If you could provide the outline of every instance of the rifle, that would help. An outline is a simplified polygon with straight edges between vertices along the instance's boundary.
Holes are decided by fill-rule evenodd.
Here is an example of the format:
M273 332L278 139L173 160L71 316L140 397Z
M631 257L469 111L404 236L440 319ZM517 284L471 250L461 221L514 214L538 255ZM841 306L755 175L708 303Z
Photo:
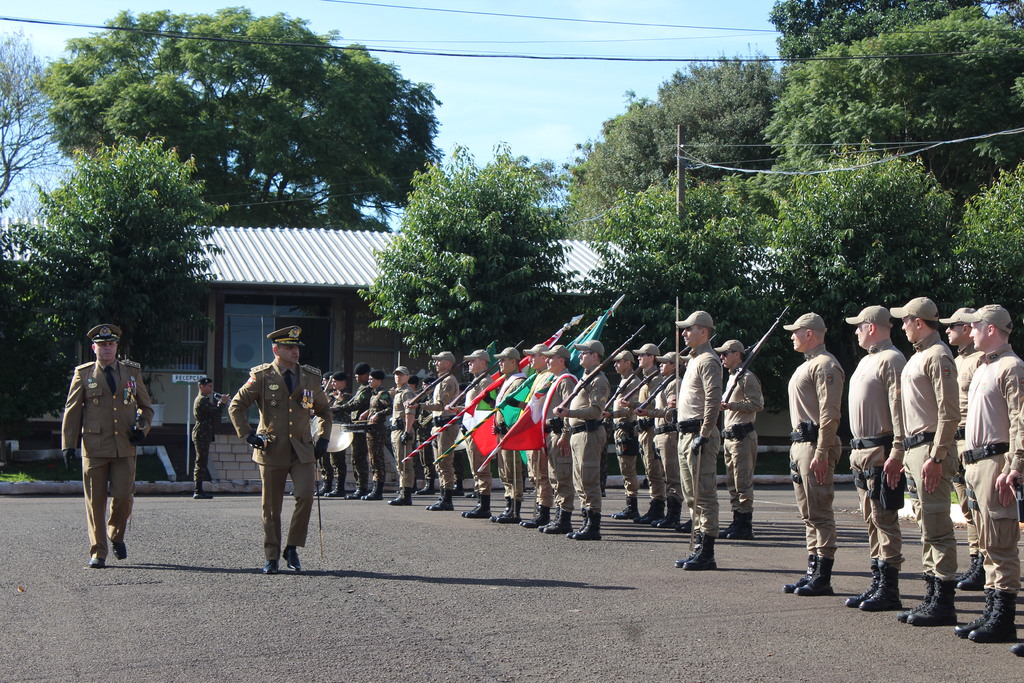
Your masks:
M728 381L727 386L722 398L722 403L728 403L731 395L743 374L747 372L750 365L757 356L770 336L777 328L788 311L790 306L786 306L776 319L769 329L755 345L749 351L743 362L734 374L731 375Z
M443 380L452 375L452 370L448 370L440 375L426 386L416 395L405 404L408 406L416 405L420 399L431 391Z
M590 372L585 375L574 387L570 393L556 408L556 412L567 407L575 397L605 369L620 352L627 348L632 341L645 329L646 325L643 325L635 332L619 347L611 354L610 354L596 367Z

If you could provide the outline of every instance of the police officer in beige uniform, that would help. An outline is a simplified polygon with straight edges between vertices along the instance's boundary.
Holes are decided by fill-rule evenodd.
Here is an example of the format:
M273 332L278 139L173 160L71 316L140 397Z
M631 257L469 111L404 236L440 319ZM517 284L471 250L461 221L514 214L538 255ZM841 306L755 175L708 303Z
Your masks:
M525 528L543 528L551 522L550 511L553 504L554 496L548 473L548 464L547 447L543 449L529 451L528 456L529 471L534 483L536 506L535 516L529 520L520 521L520 525ZM529 349L525 353L530 359L530 365L535 374L526 380L532 383L532 394L540 391L550 383L554 376L547 370L547 360L543 354L549 348L541 343Z
M479 471L489 453L482 453L473 439L468 437L464 442L472 469L474 488L478 498L478 504L472 509L462 513L463 517L474 519L491 519L491 497L493 482L490 464ZM470 405L479 395L485 391L492 380L487 373L490 357L485 349L478 349L463 358L469 363L469 372L473 375L465 395L465 406ZM450 406L452 413L456 412L463 407Z
M618 405L618 398L605 415L613 420L614 431L613 433L619 467L626 495L626 506L623 511L610 515L615 520L635 520L639 518L638 503L639 482L637 475L637 458L640 454L640 446L637 431L637 420L629 406ZM635 358L630 350L622 350L613 361L613 365L620 378L616 391L617 397L625 397L641 380L635 369Z
M413 492L415 488L415 466L413 460L405 460L414 445L416 427L414 411L406 407L406 403L412 400L415 394L409 384L410 373L407 367L399 366L392 371L396 387L392 400L391 443L399 475L399 489L395 498L389 501L389 505L402 506L411 506Z
M521 508L524 490L524 464L518 450L502 449L497 456L499 476L503 484L506 506L503 512L490 518L491 522L503 524L517 524L521 522ZM496 407L506 405L521 409L527 404L511 397L520 390L527 379L519 370L520 353L515 347L508 347L495 356L499 362L499 370L505 378L497 394L495 401L494 431L499 439L506 434L512 425L506 423L502 412Z
M719 530L719 509L716 490L717 484L717 456L721 447L721 436L717 425L722 397L722 362L710 344L710 337L716 326L712 318L706 311L696 311L684 320L676 323L691 350L685 373L681 379L677 401L677 418L679 434L678 448L681 476L693 493L692 513L694 536L694 550L689 557L677 561L675 566L688 570L717 570L714 547Z
M841 402L845 375L837 360L826 348L824 342L827 329L823 319L817 313L807 313L783 328L790 332L794 350L804 355L805 360L794 372L788 386L789 410L794 429L791 435L791 462L797 506L805 527L806 546L809 555L807 573L795 582L784 586L784 592L807 596L834 595L831 578L837 544L835 519L833 510L834 490L834 470L842 452L837 434L841 411Z
M571 435L570 440L573 484L577 495L580 499L584 523L580 530L567 533L567 537L574 540L600 540L601 505L602 499L600 485L600 461L606 441L606 433L603 427L602 410L610 395L611 391L609 383L603 372L598 369L605 351L602 342L595 340L574 344L579 353L579 361L585 372L585 377L597 372L584 389L577 393L567 408L556 409L556 416L567 420Z
M150 396L143 380L140 365L131 361L116 359L122 330L110 323L95 326L88 333L96 361L77 366L72 377L62 422L62 449L66 464L72 466L78 444L81 439L83 482L90 542L89 568L104 568L108 550L108 534L116 559L126 559L127 551L124 536L133 507L136 467L136 450L150 430L153 413ZM111 501L109 519L107 515L108 486Z
M654 442L654 418L638 418L636 427L640 448L649 485L651 498L648 509L645 514L633 520L636 523L648 525L664 519L667 494L666 469L656 450ZM627 407L632 411L649 396L651 391L659 385L662 379L656 360L661 354L660 349L652 343L646 343L639 349L633 351L639 361L638 373L641 377L641 382L648 380L626 406L625 399L620 399L620 407Z
M324 430L331 420L328 400L322 388L320 371L308 365L299 365L301 327L291 326L269 333L275 361L252 368L250 378L232 398L228 412L237 434L254 448L253 459L259 466L262 486L262 513L266 562L262 571L266 574L278 574L278 556L284 557L288 567L299 573L301 567L296 548L305 546L314 493L315 456L325 454L329 442ZM286 480L291 476L295 504L283 553L281 531L281 513ZM248 422L248 410L254 402L260 410L259 429L253 429ZM311 434L309 417L310 409L320 420L317 433Z
M664 465L667 485L666 517L651 523L654 527L680 530L684 527L681 522L681 512L685 500L692 497L692 491L684 492L678 456L678 432L675 416L675 401L678 393L676 375L677 356L674 351L657 357L663 384L657 387L653 404L649 404L647 408L638 408L635 412L640 419L654 419L654 443L659 458ZM685 532L690 533L690 527Z
M887 477L891 490L898 487L903 464L903 434L900 379L907 360L891 341L892 320L887 309L878 305L865 307L857 316L846 318L847 323L854 326L858 345L867 351L850 378L848 407L852 434L850 461L868 534L872 581L864 594L846 599L846 606L872 612L902 609L898 584L899 572L903 562L901 530L899 524L899 509L887 504L890 496L883 496L883 477Z
M749 369L737 377L746 350L740 341L733 339L715 349L729 374L729 381L735 385L727 403L723 401L722 408L724 415L724 444L727 487L729 491L733 517L731 524L721 532L721 538L740 540L754 540L752 528L753 502L753 479L756 462L758 441L755 425L756 415L765 407L760 380Z
M956 346L957 352L954 360L957 371L957 381L959 392L960 420L956 434L956 447L957 457L966 450L965 433L969 387L975 372L982 361L983 353L975 348L971 335L971 324L964 320L964 316L975 312L975 308L960 308L950 318L940 319L940 323L947 326L946 332L950 346ZM958 577L957 588L961 590L983 590L985 582L984 558L980 550L977 527L967 494L964 477L965 465L961 458L959 474L953 477L953 486L966 521L969 551L971 563L966 572Z
M548 534L565 534L572 532L571 519L575 498L573 482L573 462L571 448L571 430L568 420L555 414L555 409L567 400L577 380L567 371L571 353L564 345L556 345L543 352L551 378L552 387L547 392L544 429L547 451L548 477L554 491L554 502L557 507L555 518L538 530Z
M452 500L455 487L455 473L453 463L453 454L450 453L440 460L437 459L453 445L458 431L450 428L443 432L433 441L434 464L438 471L441 488L441 495L437 501L425 509L432 511L454 511ZM434 386L430 401L418 404L421 410L431 411L433 423L432 434L436 434L454 416L447 408L459 391L457 381L454 376L449 375ZM439 377L453 369L456 361L454 355L447 350L432 356Z
M937 307L929 298L917 297L904 306L891 309L891 316L902 320L902 328L915 349L901 376L901 389L905 436L904 468L915 484L919 503L918 522L922 536L922 559L926 589L924 601L914 609L898 613L898 620L917 626L955 625L957 620L954 603L956 568L956 541L950 513L952 478L959 472L959 462L954 451L955 433L960 419L956 369L951 351L940 339Z
M1020 588L1020 563L1018 545L1020 538L1014 487L1024 469L1024 428L1021 411L1024 394L1024 363L1014 352L1009 343L1012 322L1009 313L1000 305L985 305L975 312L964 316L972 326L971 335L976 347L983 355L982 363L975 373L970 386L966 430L966 448L963 454L967 487L976 509L980 546L985 558L985 610L980 618L969 624L955 629L956 634L976 642L1011 642L1016 640L1015 616L1017 595ZM1024 655L1024 648L1014 646L1013 652Z

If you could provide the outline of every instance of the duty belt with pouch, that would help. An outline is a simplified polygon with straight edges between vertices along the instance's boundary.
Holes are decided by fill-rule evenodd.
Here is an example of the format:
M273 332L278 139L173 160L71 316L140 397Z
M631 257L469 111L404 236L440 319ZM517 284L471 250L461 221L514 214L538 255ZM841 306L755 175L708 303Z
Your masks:
M989 444L973 449L964 451L960 454L965 464L972 464L989 457L1003 454L1009 451L1009 443L996 443L994 444Z
M630 420L617 423L614 426L616 430L621 430L628 435L632 435L635 433L636 421L634 420Z
M903 443L905 451L925 443L930 443L934 440L935 432L924 432L913 435L904 439Z
M797 429L790 434L790 441L794 443L811 442L816 442L818 437L819 427L820 426L811 421L802 421L797 424Z
M723 431L724 438L736 441L741 440L754 431L755 427L753 422L746 423L739 423L732 425Z
M856 450L860 450L881 447L890 448L894 441L893 435L878 436L863 438L855 438L851 439L850 444L851 449Z
M791 460L789 464L792 475L792 481L796 484L802 484L802 477L799 471L799 467L795 461Z
M677 422L677 429L680 434L694 434L699 432L702 424L702 420L698 418L686 420Z
M658 427L656 427L655 432L656 435L661 435L663 434L677 432L677 424L673 422L669 422Z
M594 419L592 420L587 420L580 424L573 426L570 430L573 435L584 431L589 432L595 431L601 427L602 423L601 419Z
M431 422L433 426L438 427L442 427L446 424L452 419L453 415L443 415L432 418Z
M637 422L637 427L638 431L645 432L649 431L653 428L654 424L654 418L640 418Z
M955 437L956 440L965 440L965 426L960 426L956 428Z
M561 432L564 427L564 419L560 417L555 417L546 421L544 429L545 433Z

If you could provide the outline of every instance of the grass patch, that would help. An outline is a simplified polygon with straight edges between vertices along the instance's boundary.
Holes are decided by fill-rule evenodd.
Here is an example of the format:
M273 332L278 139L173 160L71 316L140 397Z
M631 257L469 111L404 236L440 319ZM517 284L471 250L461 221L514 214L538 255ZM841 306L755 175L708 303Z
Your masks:
M24 463L9 463L0 470L0 482L69 481L81 481L82 477L80 466L70 471L60 462L51 460L47 461ZM159 458L154 454L146 454L137 456L137 468L136 481L143 482L165 481L169 477Z

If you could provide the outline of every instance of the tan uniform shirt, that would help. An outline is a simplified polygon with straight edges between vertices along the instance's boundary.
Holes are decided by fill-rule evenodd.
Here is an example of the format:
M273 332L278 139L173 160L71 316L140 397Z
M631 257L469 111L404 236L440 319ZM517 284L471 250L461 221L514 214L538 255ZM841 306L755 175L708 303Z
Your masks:
M665 380L668 384L656 395L653 405L648 407L649 415L655 419L655 426L660 427L675 421L675 411L669 408L669 399L676 394L677 381L675 377L669 377Z
M410 432L415 440L415 427L412 419L415 415L415 409L409 409L405 407L405 402L409 401L416 395L412 388L407 384L396 388L392 401L392 423L393 427ZM407 424L406 419L407 415L410 419Z
M905 356L895 347L889 338L868 349L868 354L862 358L850 379L848 405L852 433L855 438L867 438L892 435L894 440L891 455L902 462L904 432L902 422L901 375L907 363Z
M603 406L607 402L610 395L610 385L604 373L600 373L581 391L575 396L570 404L567 415L570 426L577 426L588 420L596 420L601 418Z
M1006 443L1011 447L1005 461L1004 473L1014 469L1019 472L1024 465L1024 447L1022 443L1021 406L1024 395L1024 364L1008 344L991 353L983 355L982 363L976 370L970 386L965 438L967 448L972 449L991 444Z
M936 461L943 461L954 440L956 429L960 420L956 369L951 351L940 339L938 331L934 331L924 339L915 344L916 353L908 360L901 377L902 404L906 437L929 432L935 433L929 455Z
M440 417L444 415L450 415L446 408L451 402L459 394L458 383L452 375L450 375L433 387L430 403L420 403L420 407L425 410L430 411L433 417Z
M630 400L631 412L648 399L653 391L661 384L664 378L660 373L660 369L656 367L649 372L644 374L640 381L648 380L646 384L640 388L636 395Z
M725 411L723 424L727 428L737 424L754 423L756 419L756 414L765 408L761 384L758 377L748 370L737 380L733 372L730 377L730 382L735 384L735 388L729 398L729 408Z
M619 406L619 400L626 396L640 381L640 376L635 372L631 372L624 377L620 375L620 381L617 387L618 394L609 411L611 414L615 425L620 425L624 422L631 421L634 417L634 412L629 408L624 408Z
M788 384L789 408L794 431L798 429L798 422L813 422L819 429L814 458L828 460L828 450L836 443L836 434L840 423L841 403L845 374L835 357L822 344L805 354L805 361L796 369Z
M680 383L677 405L677 421L701 419L700 437L709 439L718 419L723 391L722 381L723 377L721 359L714 351L709 341L690 351L690 359Z
M968 394L972 378L982 361L984 354L975 349L973 342L959 350L954 362L957 370L957 380L959 391L960 421L959 426L965 428L968 408Z
M153 413L150 396L143 380L140 365L131 361L115 361L110 365L114 368L115 392L111 393L104 371L98 360L76 367L71 381L62 422L62 449L76 449L81 438L83 458L132 457L136 455L136 446L129 442L129 433L136 420L137 411L141 410L140 425L144 433L149 434Z
M550 377L552 373L548 373L551 382L558 382L555 386L548 390L547 405L547 410L545 413L545 421L557 418L554 412L556 408L560 405L568 398L576 384L575 377L568 373L569 376L561 381L558 381L558 377ZM570 434L570 429L569 420L565 420L561 431L567 436Z

